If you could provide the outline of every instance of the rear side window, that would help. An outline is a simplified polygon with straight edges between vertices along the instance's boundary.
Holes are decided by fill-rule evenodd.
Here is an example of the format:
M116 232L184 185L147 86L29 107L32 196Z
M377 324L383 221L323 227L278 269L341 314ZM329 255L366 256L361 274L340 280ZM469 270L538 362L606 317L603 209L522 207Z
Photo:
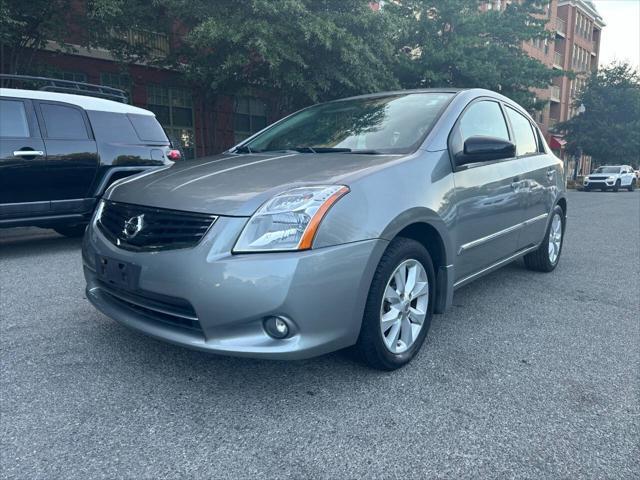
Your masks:
M86 126L81 111L75 108L61 105L41 103L40 108L43 117L48 138L57 139L67 139L80 140L89 138Z
M88 114L96 139L103 142L129 144L139 144L140 142L133 127L126 114L97 111L89 111Z
M0 100L0 137L17 138L26 138L30 136L28 122L25 107L23 101L13 100L4 100Z
M475 136L486 136L509 140L509 134L503 114L498 103L491 101L479 101L468 107L460 121L459 126L463 142L469 138Z
M168 140L163 129L154 116L150 115L145 115L129 114L128 116L139 138L144 141L159 142L163 142L168 143Z
M513 129L516 146L516 153L518 156L536 153L538 150L536 139L532 125L526 117L507 106L507 113Z

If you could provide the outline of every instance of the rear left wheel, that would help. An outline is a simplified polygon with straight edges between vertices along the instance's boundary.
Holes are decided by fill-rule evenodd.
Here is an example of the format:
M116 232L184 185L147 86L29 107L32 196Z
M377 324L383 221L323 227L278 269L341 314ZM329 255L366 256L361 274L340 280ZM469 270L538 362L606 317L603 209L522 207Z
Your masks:
M374 368L384 370L394 370L408 363L420 349L426 337L430 325L433 309L435 278L432 260L427 250L419 242L405 238L397 238L387 248L376 270L368 296L357 348L367 364Z
M631 184L627 187L629 192L633 192L635 188L636 184L636 179L632 180Z
M538 249L524 256L525 265L528 269L543 272L550 272L554 270L558 264L563 245L565 225L565 217L564 212L560 206L556 206L552 213L552 218L546 232L545 239L541 244Z

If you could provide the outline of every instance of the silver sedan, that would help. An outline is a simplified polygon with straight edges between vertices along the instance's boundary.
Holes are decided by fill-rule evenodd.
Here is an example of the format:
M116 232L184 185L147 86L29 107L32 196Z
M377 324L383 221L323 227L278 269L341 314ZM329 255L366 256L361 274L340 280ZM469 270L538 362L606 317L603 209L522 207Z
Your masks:
M424 90L383 93L340 100L309 107L272 125L227 152L116 182L105 194L84 237L83 256L88 298L101 312L130 327L169 342L214 353L277 359L306 358L355 345L367 363L379 369L396 369L412 359L425 341L433 313L443 313L451 303L455 289L521 257L530 269L549 273L557 266L562 249L567 210L563 164L551 152L535 123L520 106L493 91L475 90Z

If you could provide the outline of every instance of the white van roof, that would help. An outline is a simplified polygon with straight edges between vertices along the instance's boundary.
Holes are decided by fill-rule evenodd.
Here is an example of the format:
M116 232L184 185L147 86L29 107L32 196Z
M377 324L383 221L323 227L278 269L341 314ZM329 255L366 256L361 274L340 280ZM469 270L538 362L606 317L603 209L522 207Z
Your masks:
M154 116L153 112L141 108L118 102L89 96L71 94L46 91L0 88L0 97L14 97L31 99L63 102L75 105L87 110L120 113L128 113Z

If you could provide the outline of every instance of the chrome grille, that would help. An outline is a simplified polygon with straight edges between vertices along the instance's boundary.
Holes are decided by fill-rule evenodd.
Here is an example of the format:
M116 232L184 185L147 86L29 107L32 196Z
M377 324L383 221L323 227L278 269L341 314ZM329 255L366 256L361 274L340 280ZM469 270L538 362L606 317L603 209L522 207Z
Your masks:
M211 215L141 206L117 202L105 201L101 208L97 222L98 228L110 241L119 247L127 250L146 251L187 248L197 245L218 217Z

